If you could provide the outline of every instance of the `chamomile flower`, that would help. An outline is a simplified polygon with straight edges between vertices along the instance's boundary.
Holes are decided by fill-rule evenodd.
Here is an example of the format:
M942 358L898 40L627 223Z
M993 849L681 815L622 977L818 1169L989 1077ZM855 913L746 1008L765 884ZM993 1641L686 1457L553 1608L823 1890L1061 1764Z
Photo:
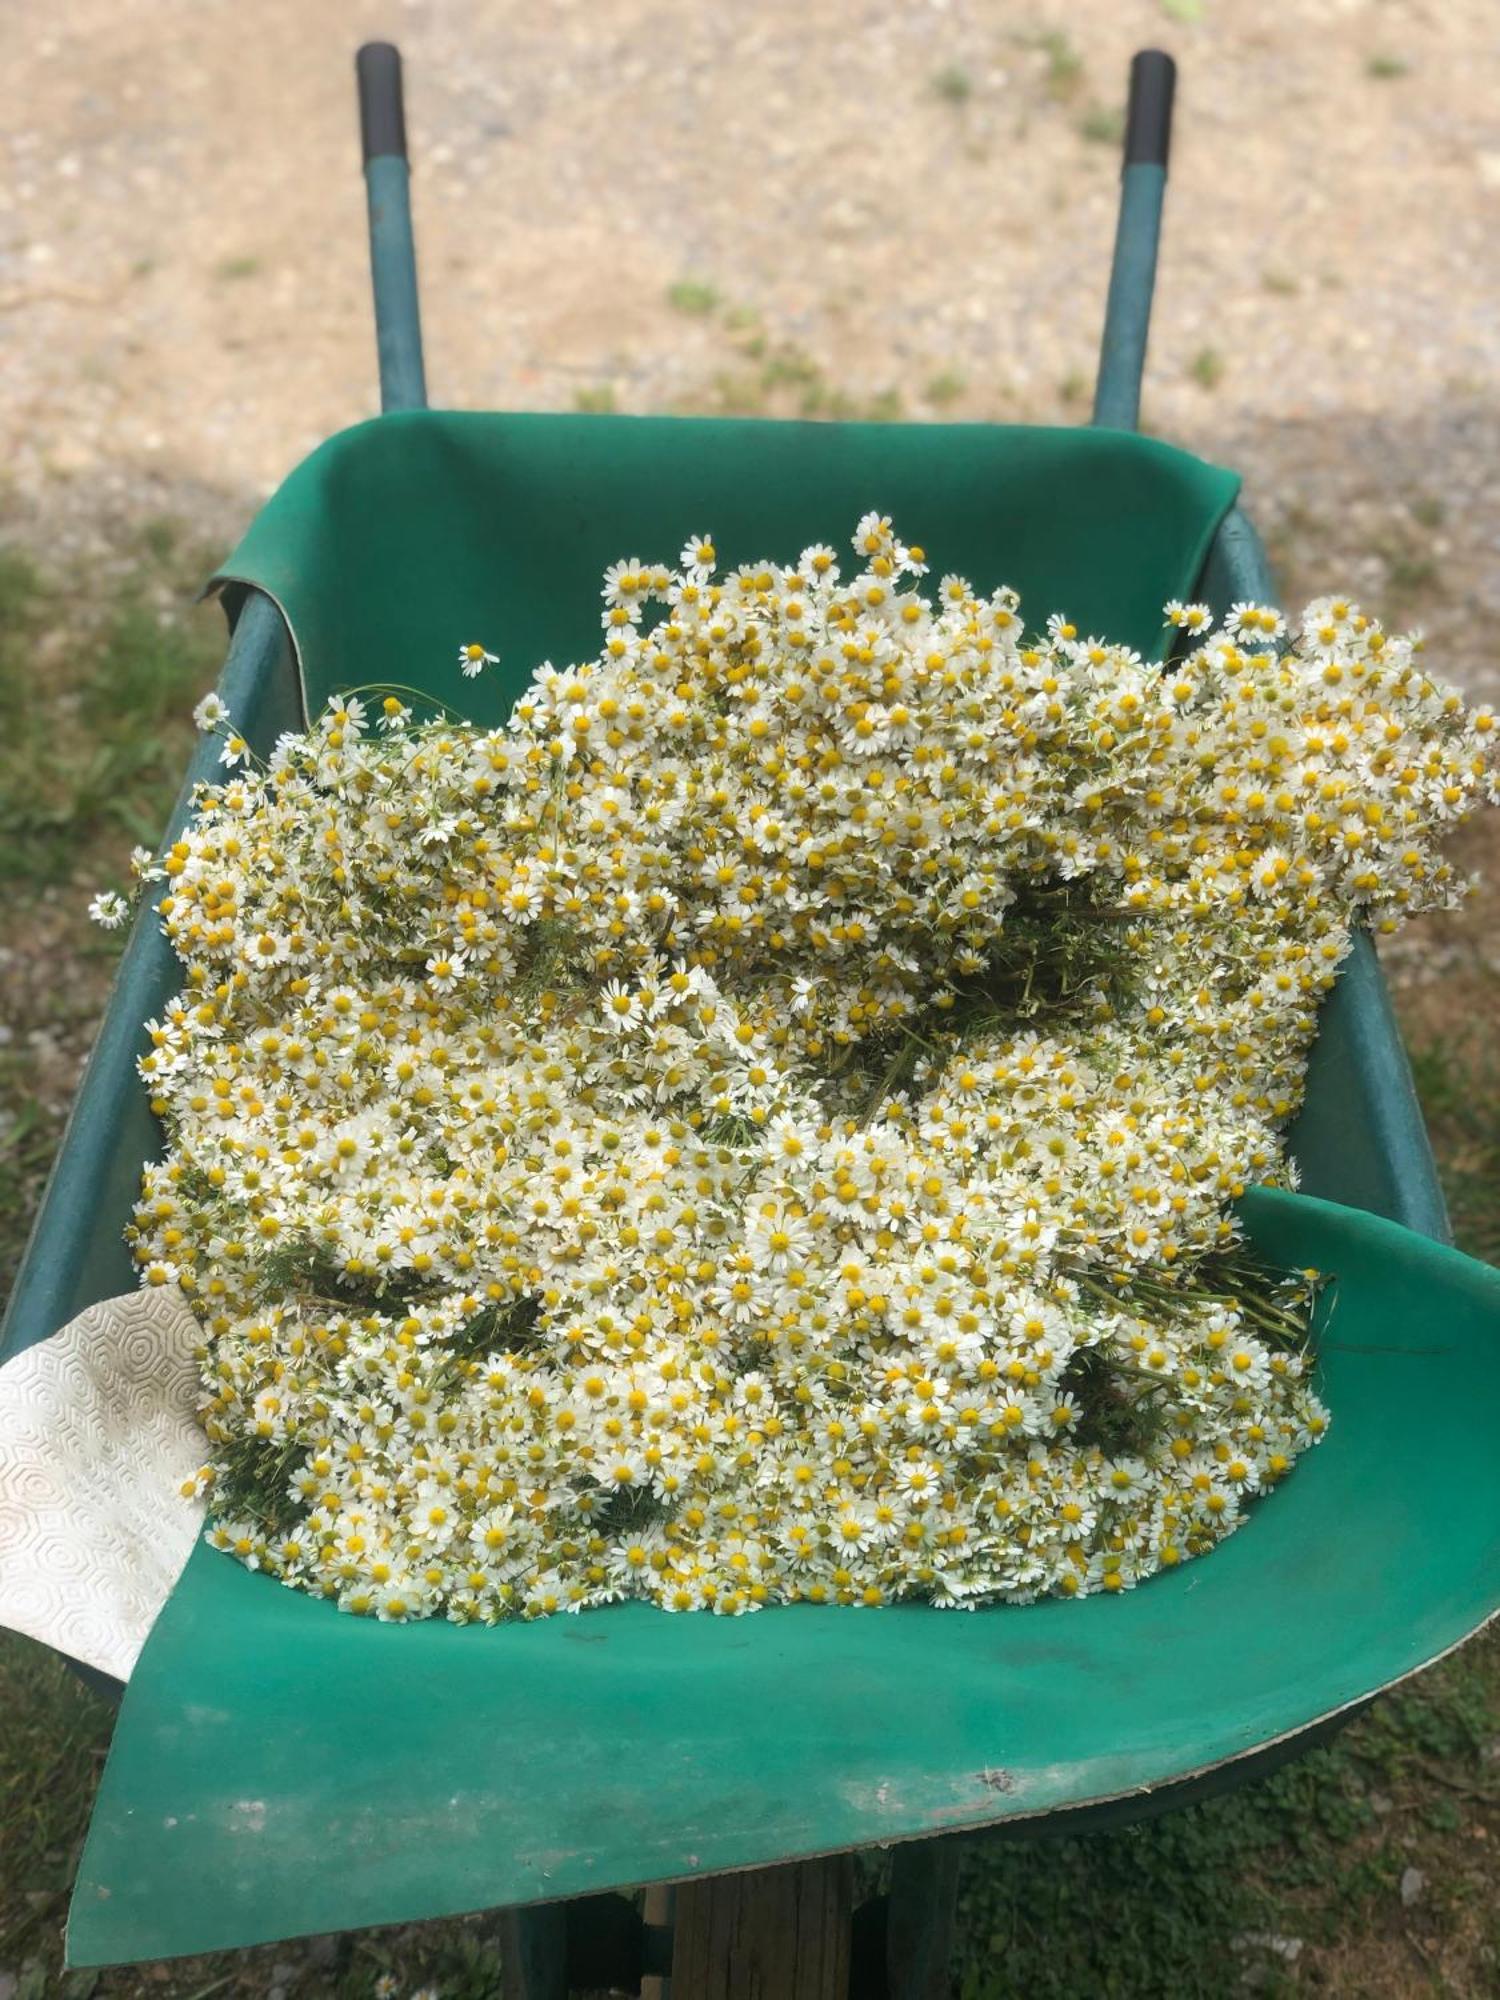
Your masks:
M93 897L88 906L88 916L104 929L113 930L122 927L129 918L130 907L126 899L117 891L101 891Z
M703 536L672 566L630 556L608 570L598 657L538 669L502 729L418 719L399 697L347 698L202 794L192 823L149 869L184 987L147 1027L140 1070L170 1147L145 1173L130 1239L143 1284L177 1287L202 1316L215 1543L288 1584L386 1622L544 1616L622 1597L733 1616L765 1602L967 1604L1126 1589L1232 1533L1328 1427L1305 1359L1306 1275L1239 1312L1225 1300L1235 1198L1250 1181L1293 1178L1284 1149L1318 1015L1357 928L1449 903L1463 885L1440 850L1445 830L1494 794L1493 729L1348 600L1322 600L1288 639L1277 614L1243 603L1217 632L1202 606L1167 607L1184 640L1172 672L951 573L919 588L927 559L874 510L859 522L849 578L826 545L726 572ZM265 1495L252 1467L290 1517L274 1537L252 1526Z
M229 718L228 707L217 692L210 692L202 697L193 710L193 720L197 728L204 733L212 732Z
M1247 601L1239 601L1232 605L1223 622L1223 631L1234 640L1256 644L1270 644L1281 638L1287 629L1284 615L1276 608Z
M465 678L475 678L488 667L498 665L498 656L476 642L460 646L458 653L458 664L461 672Z
M439 951L426 960L427 981L430 987L441 993L455 986L463 974L468 956L462 949Z
M1175 599L1169 601L1164 608L1165 623L1194 635L1206 632L1212 626L1213 618L1210 608L1202 603L1184 603Z
M797 569L798 577L809 586L834 585L839 579L839 570L835 549L825 544L813 544L802 552Z
M643 1014L639 996L620 980L610 980L600 994L600 1010L616 1035L634 1027Z

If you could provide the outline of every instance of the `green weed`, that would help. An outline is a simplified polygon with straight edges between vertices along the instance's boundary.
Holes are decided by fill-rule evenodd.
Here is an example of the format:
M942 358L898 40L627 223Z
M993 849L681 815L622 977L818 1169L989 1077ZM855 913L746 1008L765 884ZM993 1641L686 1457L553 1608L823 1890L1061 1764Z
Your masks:
M0 873L33 894L50 884L76 878L104 838L152 844L160 833L192 738L190 704L211 680L224 651L220 613L191 607L192 588L209 566L206 556L181 549L158 523L142 532L139 557L117 585L112 603L85 613L22 554L0 554L0 695L9 725L0 740Z
M968 102L973 93L974 86L972 76L961 64L951 63L936 71L932 79L932 89L939 98L952 106L959 107Z
M683 279L668 287L667 300L674 310L688 316L702 317L713 313L720 304L720 295L713 285L698 279Z
M1083 59L1064 30L1049 30L1038 36L1035 43L1045 57L1045 86L1050 95L1058 99L1069 97L1078 89L1084 70Z
M1436 1152L1456 1238L1461 1248L1490 1262L1500 1263L1500 1078L1500 1053L1488 1022L1413 1046L1409 1051L1414 1079Z
M1431 594L1440 584L1440 568L1433 550L1419 538L1398 532L1376 547L1385 565L1386 607L1387 615L1399 620L1405 607L1412 601Z
M1089 393L1089 378L1080 370L1075 368L1068 371L1058 385L1058 396L1065 405L1073 406L1084 401Z
M1392 1903L1406 1853L1401 1839L1413 1808L1484 1792L1482 1751L1500 1726L1500 1648L1491 1634L1367 1709L1331 1742L1224 1796L1109 1832L971 1843L962 1873L957 1977L962 2000L1074 2000L1081 1994L1111 1995L1113 2000L1217 2000L1240 1983L1237 1966L1253 1973L1261 1993L1284 1990L1258 1977L1278 1977L1274 1959L1251 1967L1246 1934L1289 1934L1332 1945L1373 1932ZM1357 1990L1398 2000L1411 1988L1382 1984ZM1446 1921L1440 1908L1424 1919L1428 1931ZM1468 1837L1449 1826L1456 1850Z
M899 390L894 387L877 392L868 400L863 413L866 420L876 422L895 422L900 420L904 413L903 399Z
M925 386L924 395L926 401L935 407L944 408L959 399L968 387L964 375L950 369L944 369L930 378Z
M579 388L574 394L574 407L579 413L598 414L614 414L617 409L616 391L611 383Z
M1124 138L1124 115L1118 106L1093 105L1089 107L1079 119L1077 128L1081 137L1092 143L1119 145Z

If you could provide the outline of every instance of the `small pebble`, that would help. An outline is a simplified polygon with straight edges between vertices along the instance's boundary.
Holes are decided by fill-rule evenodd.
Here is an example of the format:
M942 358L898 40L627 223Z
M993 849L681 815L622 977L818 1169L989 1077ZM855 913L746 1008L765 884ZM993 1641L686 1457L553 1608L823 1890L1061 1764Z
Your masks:
M1272 1954L1290 1965L1295 1963L1303 1950L1303 1940L1299 1937L1291 1937L1271 1932L1245 1932L1233 1939L1234 1948L1240 1951L1259 1950Z
M1400 1879L1400 1895L1403 1906L1408 1908L1415 1904L1422 1895L1427 1885L1427 1878L1424 1872L1412 1865L1404 1869Z

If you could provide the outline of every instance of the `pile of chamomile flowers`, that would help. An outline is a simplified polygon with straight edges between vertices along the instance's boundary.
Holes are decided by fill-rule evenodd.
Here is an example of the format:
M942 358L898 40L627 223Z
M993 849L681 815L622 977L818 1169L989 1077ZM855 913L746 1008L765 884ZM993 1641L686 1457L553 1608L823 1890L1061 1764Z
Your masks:
M145 1178L131 1234L143 1284L180 1287L201 1322L210 1539L249 1565L368 1617L492 1622L627 1599L728 1614L782 1602L964 1605L1120 1590L1211 1549L1328 1427L1311 1379L1312 1279L1260 1270L1242 1244L1232 1204L1251 1182L1293 1182L1281 1135L1299 1102L1315 1018L1357 931L1455 900L1464 886L1440 851L1446 831L1493 794L1492 721L1425 673L1419 648L1339 600L1318 600L1291 633L1275 610L1169 605L1175 649L1165 668L1055 617L1029 632L1015 592L940 578L874 513L859 523L847 577L831 548L725 570L705 537L670 566L627 558L607 571L599 656L532 675L504 727L482 729L380 687L348 695L257 761L214 696L198 718L224 734L225 769L174 846L139 866L185 974L139 1065L168 1144Z

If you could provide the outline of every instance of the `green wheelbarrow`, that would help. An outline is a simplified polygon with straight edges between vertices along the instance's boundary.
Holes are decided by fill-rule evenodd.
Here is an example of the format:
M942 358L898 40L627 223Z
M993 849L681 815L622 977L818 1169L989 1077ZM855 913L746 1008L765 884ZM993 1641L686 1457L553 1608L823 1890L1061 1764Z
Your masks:
M1269 1262L1331 1272L1320 1341L1331 1436L1223 1547L1130 1593L942 1616L916 1605L860 1614L793 1605L739 1620L671 1619L639 1602L498 1629L370 1624L276 1585L199 1544L153 1630L124 1698L72 1901L68 1957L85 1967L479 1910L504 1909L509 1993L556 2000L572 1985L670 1988L672 2000L944 1994L959 1838L1124 1820L1231 1786L1308 1747L1377 1692L1456 1647L1500 1606L1500 1275L1447 1248L1444 1205L1373 948L1361 939L1324 1009L1304 1107L1290 1136L1305 1195L1252 1189L1241 1208L1250 1239ZM383 415L321 446L269 503L217 580L233 631L220 691L239 730L262 755L341 686L389 678L498 722L535 661L591 653L598 573L625 549L667 553L707 523L730 561L834 539L862 509L878 504L986 590L1012 581L1032 607L1065 605L1079 624L1159 655L1165 599L1270 600L1273 586L1232 475L1135 433L1166 167L1173 66L1158 53L1136 57L1094 425L1074 430L437 413L426 410L397 55L382 45L359 55ZM15 1291L0 1348L14 1354L135 1281L123 1234L143 1164L162 1144L135 1072L143 1025L177 988L176 964L149 910L136 924ZM893 1846L890 1896L851 1913L851 1851ZM510 669L476 695L453 665L458 643L481 634ZM167 837L218 767L204 742Z

